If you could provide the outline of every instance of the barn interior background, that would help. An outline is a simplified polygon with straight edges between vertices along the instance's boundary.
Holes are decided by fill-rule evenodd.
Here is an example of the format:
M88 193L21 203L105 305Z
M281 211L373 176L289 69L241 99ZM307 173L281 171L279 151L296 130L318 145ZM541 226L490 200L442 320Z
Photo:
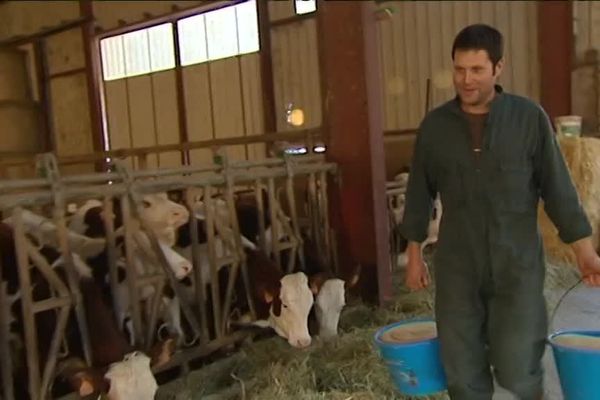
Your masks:
M198 209L195 196L202 196L206 208L212 193L232 207L241 191L253 193L257 202L265 195L271 207L260 212L281 223L286 234L267 247L262 226L260 247L279 261L281 251L302 252L302 232L308 232L335 273L349 275L357 263L363 266L355 294L368 303L391 304L391 313L371 316L360 306L345 315L358 315L359 326L343 321L341 329L359 335L344 340L367 347L373 326L419 311L431 312L429 299L399 299L393 239L393 209L401 207L402 185L393 179L408 168L417 127L425 112L453 96L450 50L453 37L466 23L485 22L498 27L505 35L508 66L500 80L505 89L540 102L552 117L571 114L583 116L583 137L599 135L598 22L600 7L596 2L472 1L367 1L360 3L348 1L80 1L0 1L0 178L0 201L4 219L12 216L23 240L28 230L22 208L30 208L46 216L57 227L55 241L69 264L73 264L68 233L69 204L96 198L108 210L114 197L133 203L132 216L143 195L162 190L184 190L186 207L193 215ZM355 376L325 378L331 369L316 370L320 359L309 358L302 383L340 397L356 392L375 397L394 393L388 383L367 382ZM202 284L197 287L198 298L211 298L223 312L212 315L219 332L216 341L205 340L173 361L186 372L190 361L245 339L222 324L231 298L222 304L217 292L201 293ZM584 191L600 178L590 163L592 146L577 143L568 160L573 171L582 163L589 166L577 183L595 220L594 193ZM39 377L27 381L33 398L45 398L56 368L55 360L44 370L33 355L35 323L30 321L27 349L29 374L37 367ZM217 254L209 257L214 283L219 264L245 272L242 244L231 243L232 259L219 261ZM151 236L159 269L158 284L177 287ZM142 326L154 326L154 317L144 322L138 309L133 320L137 341L149 346L153 340L142 336ZM227 209L230 220L214 228L216 236L239 231L233 209ZM368 352L345 352L343 363L361 356L375 370L379 362ZM67 297L78 286L71 281L64 287L59 283L54 298ZM22 310L44 312L50 305L30 301ZM57 301L54 307L81 308L75 295L71 301ZM206 310L191 324L199 330L206 329ZM301 386L290 385L270 394L293 393ZM134 227L125 227L125 240L133 242ZM137 288L131 283L132 308L136 309ZM22 270L35 252L31 250L21 258ZM356 378L365 385L361 390L351 385ZM108 235L109 248L116 253L116 243ZM29 246L24 239L18 246L24 254ZM291 220L287 227L277 208ZM556 249L561 261L570 257ZM196 268L192 275L202 283ZM379 383L383 392L372 392Z

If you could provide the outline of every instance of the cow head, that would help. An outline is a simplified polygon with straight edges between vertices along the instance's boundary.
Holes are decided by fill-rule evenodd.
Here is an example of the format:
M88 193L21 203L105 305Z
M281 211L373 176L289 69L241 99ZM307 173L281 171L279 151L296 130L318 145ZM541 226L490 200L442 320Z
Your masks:
M142 208L140 217L157 236L160 240L169 246L174 246L176 238L176 230L187 222L189 217L189 212L185 207L170 200L168 198L166 193L151 194L144 195L142 199Z
M153 399L158 387L150 367L151 359L143 353L136 351L125 355L122 361L112 364L105 375L105 377L110 383L110 389L108 392L108 399L113 400L138 400Z
M283 276L280 281L279 293L275 290L271 292L267 290L264 294L264 300L270 304L270 309L269 324L276 332L280 336L285 337L293 347L303 348L311 345L311 338L308 329L308 316L314 302L313 296L308 286L308 279L304 273L298 272L299 273L290 274Z
M346 291L354 286L358 281L360 273L360 266L359 264L348 280L329 276L325 273L321 273L311 276L310 281L310 288L315 297L315 312L318 324L319 336L322 339L327 340L337 336L337 330L341 313L346 303L345 298Z

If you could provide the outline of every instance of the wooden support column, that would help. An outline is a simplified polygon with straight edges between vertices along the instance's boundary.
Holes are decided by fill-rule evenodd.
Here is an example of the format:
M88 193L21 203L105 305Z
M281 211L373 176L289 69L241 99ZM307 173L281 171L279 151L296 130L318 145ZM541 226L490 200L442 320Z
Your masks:
M330 185L331 213L331 223L338 233L340 266L341 271L350 271L356 262L363 264L359 290L364 300L382 304L391 299L391 279L385 193L385 174L383 134L383 117L381 99L381 86L374 2L338 1L319 1L317 12L320 66L323 106L323 126L327 143L327 158L340 166L340 185Z
M538 35L540 58L541 86L541 104L551 118L561 115L567 115L571 113L571 73L573 62L574 47L572 1L540 1L538 5Z
M274 93L273 71L271 51L271 26L269 14L269 6L267 1L257 1L257 8L259 28L260 48L261 82L263 97L263 109L264 131L270 133L277 131L276 118L275 94Z
M104 129L106 129L106 122L103 116L103 87L100 76L101 71L99 41L95 34L95 24L93 10L93 4L91 0L80 0L80 14L86 21L82 27L83 47L85 58L88 99L89 105L92 137L92 141L94 152L99 152L104 151ZM96 170L104 170L104 164L102 161L96 164Z

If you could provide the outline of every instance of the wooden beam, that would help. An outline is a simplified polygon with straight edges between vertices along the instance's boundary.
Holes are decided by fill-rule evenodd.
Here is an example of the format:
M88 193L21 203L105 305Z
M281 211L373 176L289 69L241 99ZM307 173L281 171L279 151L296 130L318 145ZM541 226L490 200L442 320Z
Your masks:
M379 56L377 55L376 8L374 2L336 1L319 1L317 16L324 122L323 126L327 140L327 159L338 164L340 173L340 185L331 185L331 221L339 236L340 267L350 272L357 262L361 262L360 293L366 301L385 303L391 299L391 280L385 192L385 173Z
M88 23L93 22L84 17L82 17L71 21L64 22L54 27L43 28L43 29L33 34L27 35L21 35L13 37L0 41L0 47L8 46L15 47L34 42L39 39L43 39L49 36L76 28Z
M315 18L316 14L315 12L311 12L313 13L301 14L296 14L289 17L284 18L280 19L270 22L271 27L278 27L300 22Z
M41 117L43 124L41 131L41 140L42 144L41 148L48 152L56 151L56 143L52 120L52 108L50 96L48 62L46 52L46 46L44 41L40 37L33 42L33 49L35 61L35 71L39 94L39 100L41 111Z
M105 121L103 116L102 93L103 86L101 82L101 69L99 40L94 37L94 23L93 4L91 0L80 0L80 12L83 18L88 22L82 26L82 32L85 61L87 87L91 126L93 150L99 152L104 150L104 137ZM96 170L103 170L105 166L103 162L96 163Z
M179 143L189 142L189 137L187 119L186 103L185 98L185 89L183 75L183 71L181 63L181 56L178 27L176 22L172 24L172 29L174 41L174 49L176 81L177 101L179 135ZM181 153L181 160L183 165L190 165L189 151L185 151Z
M538 38L540 58L541 86L541 104L552 119L560 115L567 115L571 113L571 74L573 63L574 48L572 2L566 1L542 1L537 3L538 9Z

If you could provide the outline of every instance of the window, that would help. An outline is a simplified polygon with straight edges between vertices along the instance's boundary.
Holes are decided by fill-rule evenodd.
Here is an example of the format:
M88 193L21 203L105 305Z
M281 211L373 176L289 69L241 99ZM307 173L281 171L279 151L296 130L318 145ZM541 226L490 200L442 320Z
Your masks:
M208 12L179 20L176 24L179 39L180 63L184 66L259 51L259 38L256 0L250 0L236 5ZM103 72L105 81L118 79L175 68L174 42L171 22L156 26L100 40ZM301 3L310 3L308 0Z
M310 13L316 11L316 0L295 0L295 6L296 14L305 14Z
M101 40L101 54L104 78L106 81L128 77L174 68L175 64L174 55L174 48L172 30L172 24L168 23L108 38Z
M186 18L178 21L178 28L181 58L181 66L189 65L244 54L255 52L259 50L259 39L256 0L251 0L237 5Z

